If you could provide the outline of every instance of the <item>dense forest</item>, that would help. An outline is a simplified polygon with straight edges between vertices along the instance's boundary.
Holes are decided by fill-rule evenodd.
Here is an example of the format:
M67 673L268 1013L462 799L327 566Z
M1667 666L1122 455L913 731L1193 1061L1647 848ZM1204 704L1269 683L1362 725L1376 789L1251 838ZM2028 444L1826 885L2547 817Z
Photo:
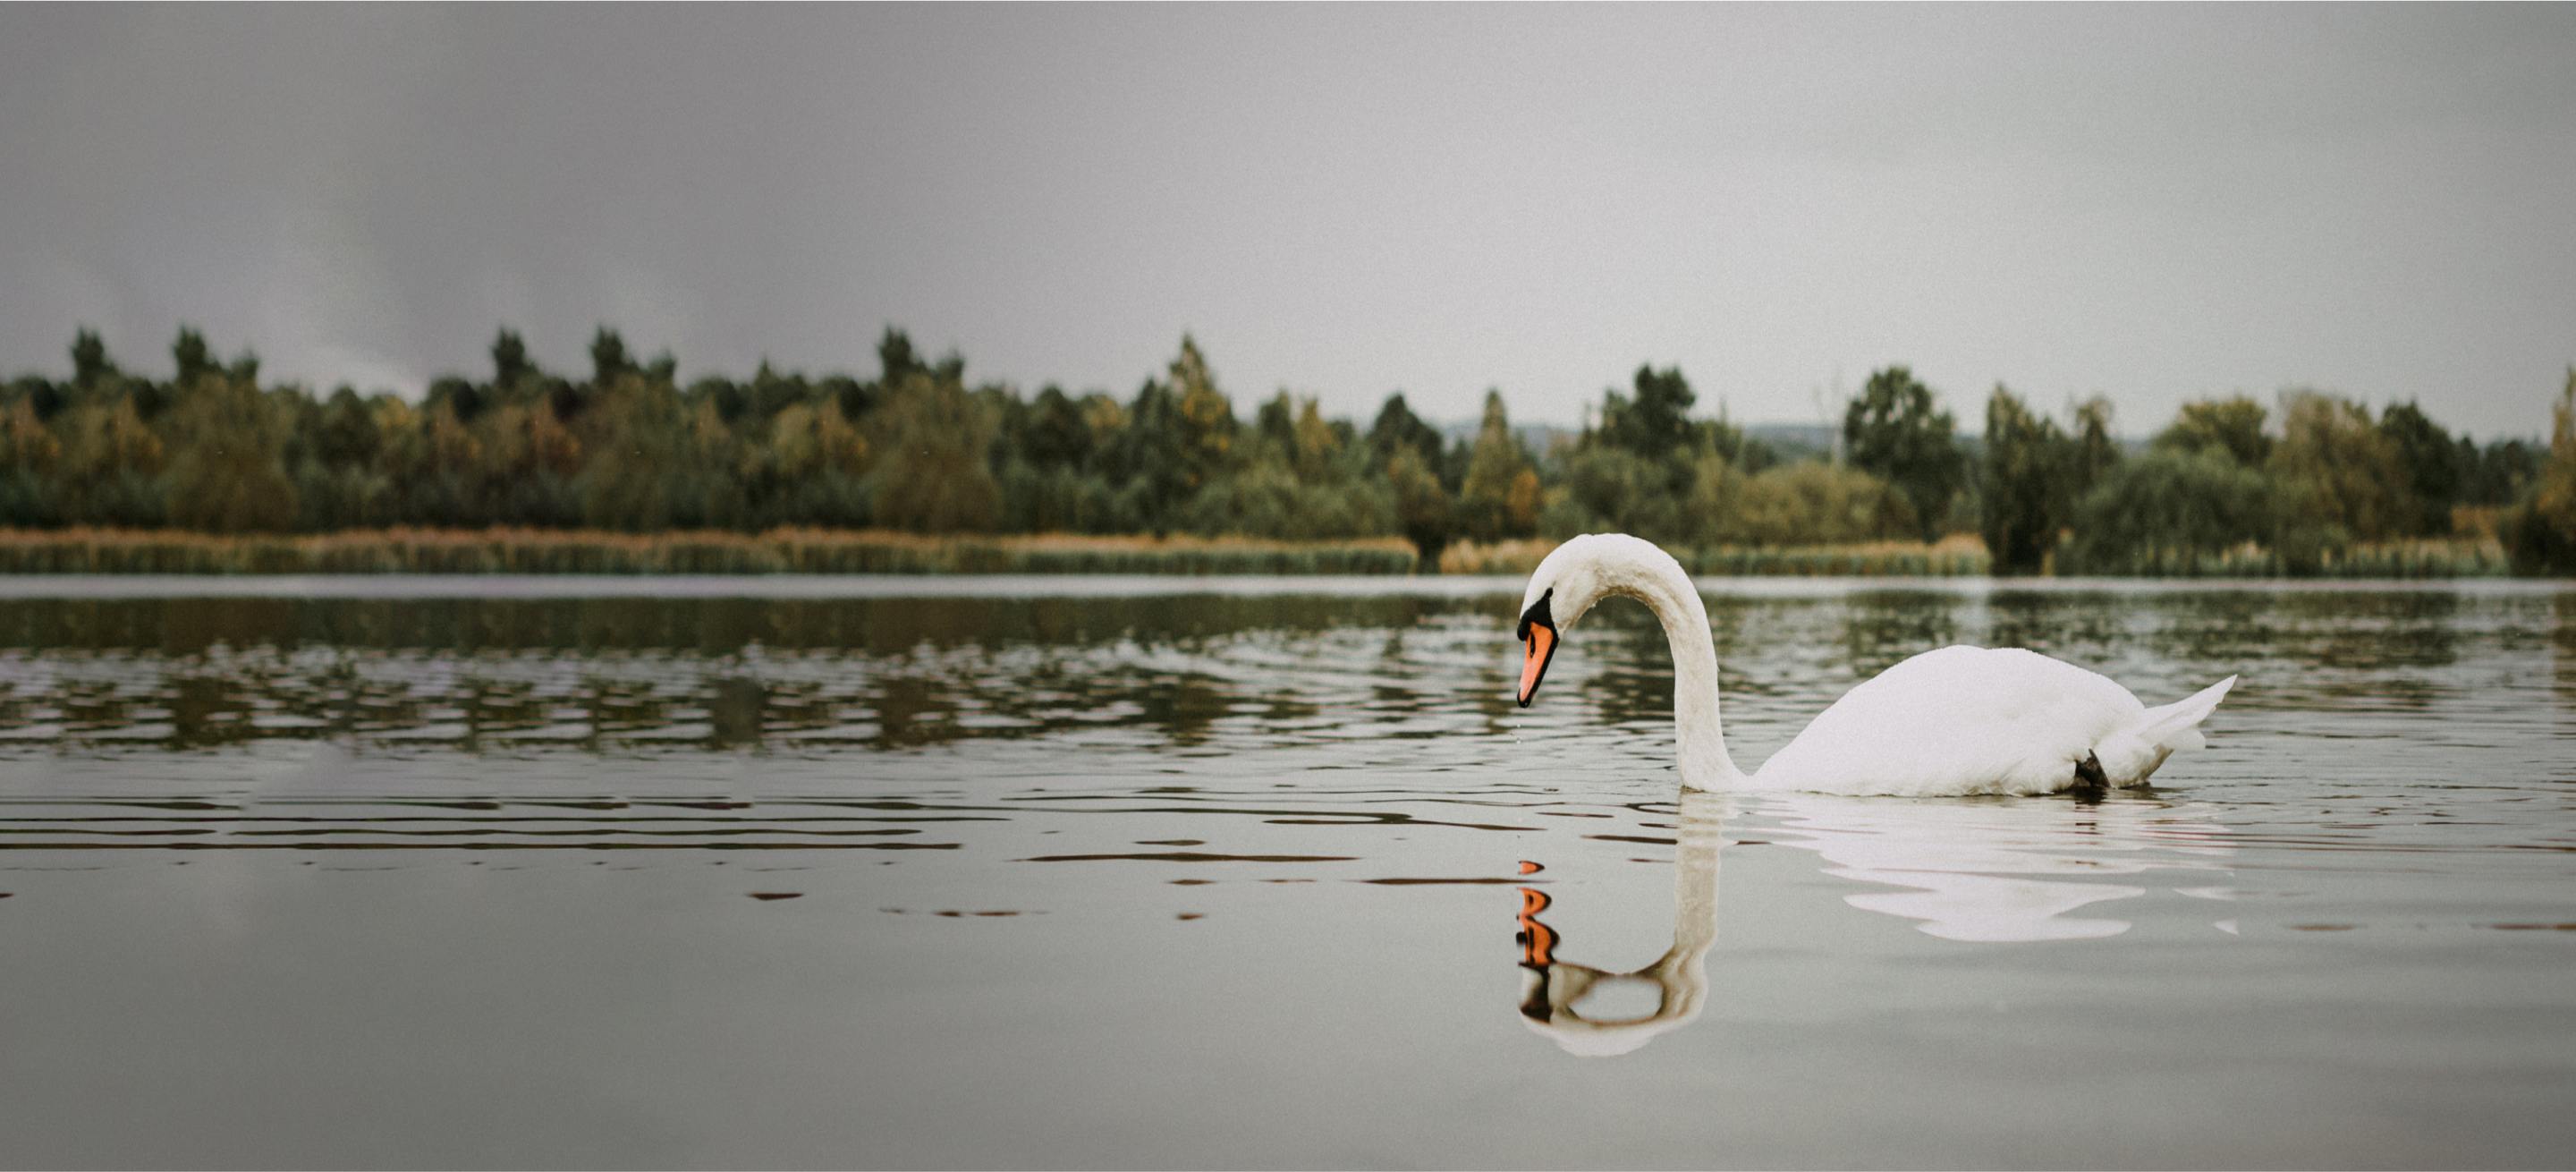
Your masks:
M2457 437L2408 401L2377 411L2322 390L2287 390L2271 406L2243 396L2190 403L2142 448L2115 440L2108 400L2072 402L2061 419L2001 385L1985 398L1982 435L1965 438L1938 395L1900 365L1877 370L1847 406L1836 452L1786 458L1725 419L1703 415L1682 371L1642 366L1588 410L1581 432L1533 452L1490 391L1476 432L1453 442L1394 393L1364 427L1283 390L1241 416L1193 340L1129 397L971 383L960 356L926 359L899 329L882 335L873 378L756 369L746 381L710 375L681 384L669 353L639 360L613 329L596 332L586 375L542 370L515 332L498 333L484 378L440 377L419 397L262 384L254 354L221 361L198 331L180 329L167 379L124 370L93 331L76 337L68 380L28 374L0 387L0 527L179 528L208 533L311 533L392 527L764 531L784 527L889 529L932 534L1200 534L1306 541L1402 535L1433 562L1445 546L1619 529L1679 547L1808 546L1977 534L1999 572L2176 572L2235 551L2263 549L2287 572L2310 571L2356 547L2408 539L2498 539L2524 572L2576 571L2576 368L2556 402L2548 445Z

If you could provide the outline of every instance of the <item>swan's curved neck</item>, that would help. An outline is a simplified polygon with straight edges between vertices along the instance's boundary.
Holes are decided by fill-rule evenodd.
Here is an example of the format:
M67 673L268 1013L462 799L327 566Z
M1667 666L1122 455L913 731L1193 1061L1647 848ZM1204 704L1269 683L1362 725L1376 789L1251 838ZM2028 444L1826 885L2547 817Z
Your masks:
M1609 575L1612 590L1638 598L1654 612L1666 632L1674 669L1675 687L1674 701L1681 780L1686 789L1718 789L1745 777L1733 762L1724 744L1720 712L1719 672L1707 612L1698 591L1678 564L1665 555L1617 568Z

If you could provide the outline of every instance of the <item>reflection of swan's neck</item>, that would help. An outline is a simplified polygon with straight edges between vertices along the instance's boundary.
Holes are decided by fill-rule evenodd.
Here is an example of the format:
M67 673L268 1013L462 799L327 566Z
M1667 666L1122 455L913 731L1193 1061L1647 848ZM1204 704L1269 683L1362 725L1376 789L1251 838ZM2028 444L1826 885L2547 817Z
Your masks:
M1718 925L1717 904L1718 857L1724 840L1722 817L1700 805L1723 799L1693 796L1684 800L1677 839L1676 910L1674 941L1662 964L1678 964L1696 998L1705 996L1705 959L1715 940Z
M1611 591L1635 596L1655 613L1667 636L1675 678L1674 702L1681 784L1690 789L1715 789L1743 778L1725 748L1721 726L1719 672L1706 608L1696 588L1675 561L1658 550L1653 558L1611 574Z

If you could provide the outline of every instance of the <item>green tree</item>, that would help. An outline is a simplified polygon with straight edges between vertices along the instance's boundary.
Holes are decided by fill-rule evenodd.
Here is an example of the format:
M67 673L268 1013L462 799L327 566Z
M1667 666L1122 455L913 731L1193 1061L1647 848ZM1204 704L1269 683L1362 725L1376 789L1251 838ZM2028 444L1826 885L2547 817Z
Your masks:
M2576 574L2576 366L2570 366L2562 392L2552 409L2552 428L2548 455L2523 498L2500 519L2499 534L2519 573Z
M898 328L889 325L881 336L877 349L880 365L879 386L890 389L915 373L929 374L929 368L920 361L907 334Z
M1393 492L1396 516L1403 535L1414 543L1424 564L1435 565L1450 536L1452 502L1433 467L1415 447L1399 445L1386 462L1386 479Z
M1762 546L1778 546L1859 542L1913 536L1920 528L1907 498L1886 482L1855 468L1802 460L1741 478L1732 489L1733 507L1716 532L1719 540Z
M2095 396L2076 404L2074 411L2074 438L2076 446L2073 473L2066 502L2067 510L2071 514L2073 502L2089 491L2120 462L2122 453L2111 433L2115 411L2114 405L2105 397Z
M1540 521L1541 530L1559 539L1584 532L1624 532L1667 545L1697 540L1708 520L1691 512L1695 465L1678 457L1653 460L1596 440L1578 445L1558 462L1558 484L1549 494Z
M201 378L217 371L218 365L203 335L195 329L182 324L172 347L175 372L173 383L175 387L184 388Z
M2420 536L2439 536L2451 531L2451 508L2459 503L2470 469L2465 465L2477 457L2473 445L2464 452L2462 444L2411 401L2384 406L2377 428L2395 450L2415 507L2397 520L2400 532Z
M885 400L873 415L870 447L878 454L870 480L871 510L877 524L919 532L981 532L993 529L1001 519L1001 490L986 457L996 425L989 408L968 394L950 369L914 372L887 388Z
M1081 406L1054 385L1047 385L1029 409L1020 448L1022 453L1033 465L1043 469L1082 469L1087 465L1094 445L1094 435L1084 419Z
M485 404L494 400L492 394L459 377L447 376L433 380L426 393L424 407L445 407L461 421L470 421L480 414Z
M2476 452L2474 458L2466 462L2467 471L2462 493L2462 502L2474 505L2501 506L2518 502L2538 475L2548 454L2547 445L2534 446L2517 439L2492 442Z
M1851 465L1888 482L1908 499L1924 541L1937 537L1951 501L1964 479L1965 462L1954 437L1953 416L1936 408L1932 391L1902 365L1873 372L1860 395L1848 405L1843 426L1844 445Z
M1263 402L1256 410L1253 434L1256 440L1284 452L1293 445L1295 426L1295 402L1287 390L1283 389L1270 399Z
M1426 466L1436 467L1442 457L1443 441L1440 432L1411 411L1401 391L1389 395L1367 433L1367 443L1381 461L1393 456L1398 449L1411 449L1419 455Z
M2063 433L2052 420L2035 413L1999 383L1987 404L1980 477L1982 534L1997 574L2036 573L2044 568L2078 495L2085 453L2081 444Z
M79 390L88 391L103 389L119 375L101 336L95 331L84 327L77 330L71 353L73 364L73 386Z
M1322 417L1317 401L1310 397L1302 401L1291 430L1290 443L1291 462L1300 480L1313 484L1321 483L1342 469L1342 458L1347 445L1338 431Z
M48 425L61 444L49 493L55 499L52 511L66 523L79 525L151 527L166 523L170 495L163 475L170 445L144 421L130 396L110 399L85 398L59 413ZM183 444L191 437L183 434L178 441Z
M584 522L594 526L632 531L652 531L670 526L684 506L682 498L691 486L681 480L687 457L686 415L674 388L627 370L596 386L591 407L581 415L580 444L586 455L575 483ZM503 419L497 411L485 417L504 426L486 428L486 434L508 435L527 423L524 418Z
M322 404L296 397L285 461L299 504L297 528L309 531L378 526L394 522L395 484L384 466L385 440L378 427L377 406L344 383Z
M1125 509L1156 537L1164 536L1179 524L1182 506L1197 490L1188 465L1187 445L1176 399L1163 383L1149 378L1125 410L1112 450L1110 473L1126 501Z
M844 414L836 397L822 397L811 403L790 405L771 418L765 449L754 459L766 482L751 506L764 524L855 526L867 521L863 480L869 469L870 447L859 426Z
M538 373L534 363L529 359L524 342L519 334L503 327L498 332L489 350L494 369L493 386L504 389L517 387L525 378Z
M2152 442L2157 449L2187 452L2217 450L2244 466L2259 468L2269 461L2273 442L2265 431L2267 411L2260 403L2242 395L2223 400L2208 400L2185 403L2175 422Z
M1649 365L1641 365L1632 376L1633 399L1611 392L1605 394L1600 429L1603 440L1613 446L1653 459L1672 458L1676 449L1690 447L1695 432L1686 414L1696 401L1692 388L1677 367L1657 371Z
M0 411L0 523L19 526L41 526L61 523L60 503L55 497L53 482L63 446L38 409L37 395L22 393L9 395Z
M1229 399L1223 394L1193 339L1185 333L1179 353L1167 370L1180 432L1180 442L1187 469L1187 488L1192 491L1201 488L1228 466L1236 440L1237 422Z
M2261 472L2236 460L2223 445L2187 449L2168 444L2114 467L2074 508L2071 542L2060 558L2060 569L2084 573L2191 573L2205 560L2238 546L2260 541L2272 530L2267 486Z
M1685 510L1693 526L1688 539L1703 546L1751 542L1742 513L1747 482L1751 474L1726 456L1714 451L1702 453L1692 461L1692 479Z
M1458 500L1459 527L1470 539L1487 542L1528 535L1534 530L1536 517L1523 511L1534 505L1534 497L1520 486L1525 475L1535 484L1530 457L1511 429L1505 405L1498 391L1489 390ZM1516 489L1523 492L1516 503Z
M2374 541L2397 535L2418 511L2397 446L2373 424L2368 412L2357 403L2321 392L2294 390L2283 395L2282 434L2267 463L2274 514L2273 549L2294 572L2314 571L2326 555L2359 541Z
M816 397L816 391L802 373L780 373L764 358L757 366L751 379L741 390L746 399L744 411L757 419L768 420L790 406L811 401Z
M593 386L607 388L622 376L634 372L636 368L619 332L602 324L597 329L588 349L593 365Z
M177 443L167 474L167 514L171 522L183 528L222 533L287 531L298 516L298 496L282 459L292 421L250 379L229 373L203 374L171 412L170 431Z

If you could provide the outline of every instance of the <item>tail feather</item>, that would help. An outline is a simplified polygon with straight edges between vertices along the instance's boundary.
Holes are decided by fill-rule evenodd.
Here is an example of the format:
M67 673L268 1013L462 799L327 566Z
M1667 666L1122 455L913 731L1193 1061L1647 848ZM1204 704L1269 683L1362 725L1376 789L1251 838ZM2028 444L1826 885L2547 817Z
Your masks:
M2160 746L2170 751L2201 747L2205 743L2196 726L2208 717L2237 681L2238 676L2231 676L2179 702L2148 709L2123 730L2146 744Z
M2205 742L2199 728L2239 678L2232 676L2179 702L2147 709L2103 740L2096 750L2099 762L2115 786L2141 784L2172 752L2203 747Z

